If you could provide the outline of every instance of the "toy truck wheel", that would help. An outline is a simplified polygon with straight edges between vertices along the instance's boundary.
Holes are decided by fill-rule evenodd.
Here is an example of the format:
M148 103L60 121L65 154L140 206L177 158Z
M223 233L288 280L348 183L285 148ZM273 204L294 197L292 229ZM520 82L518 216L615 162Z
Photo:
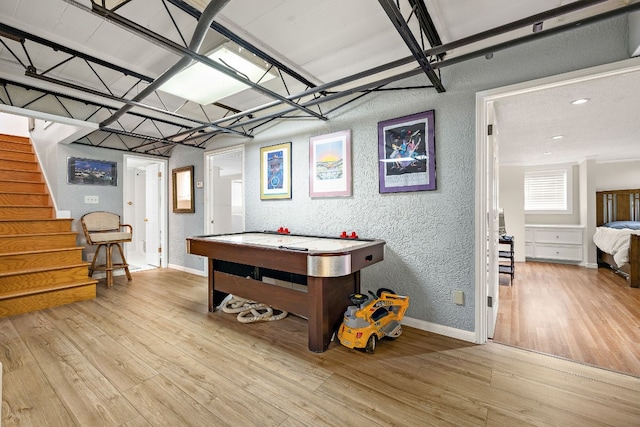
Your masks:
M369 337L365 349L366 353L372 354L375 353L376 346L377 342L377 337L375 333Z
M379 288L376 292L377 297L380 298L383 292L387 292L392 294L396 294L395 291L392 290L388 288Z

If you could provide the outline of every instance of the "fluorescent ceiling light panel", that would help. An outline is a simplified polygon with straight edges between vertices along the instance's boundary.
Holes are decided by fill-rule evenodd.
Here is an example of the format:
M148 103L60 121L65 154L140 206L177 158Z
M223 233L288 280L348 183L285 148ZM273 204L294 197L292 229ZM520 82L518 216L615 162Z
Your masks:
M198 61L177 74L159 88L161 90L179 97L204 105L210 104L216 101L247 89L249 86ZM251 81L263 83L274 78L273 74L269 73L265 75L266 69L261 67L231 51L227 47L223 47L206 56L213 60L229 67L248 77Z

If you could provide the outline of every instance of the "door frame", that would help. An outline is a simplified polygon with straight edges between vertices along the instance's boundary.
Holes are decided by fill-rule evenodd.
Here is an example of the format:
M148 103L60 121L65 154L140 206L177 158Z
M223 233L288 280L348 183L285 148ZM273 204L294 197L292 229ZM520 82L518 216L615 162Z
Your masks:
M168 181L167 176L168 164L168 160L159 158L128 154L124 154L123 159L124 168L123 173L123 187L131 186L135 183L128 182L126 172L128 168L130 160L141 161L158 164L161 175L160 178L160 196L158 209L159 211L160 245L162 249L160 268L167 268L168 264L168 207L167 203L168 197ZM123 214L126 210L125 208L127 201L125 191L123 190L122 194L123 200ZM123 218L123 222L127 222L127 218ZM125 247L125 257L127 251Z
M496 279L488 263L488 252L490 248L487 236L492 236L496 234L495 225L490 219L495 217L493 192L488 190L495 184L490 173L492 163L493 149L489 147L486 129L491 124L489 114L490 104L511 96L562 86L588 80L606 77L640 70L640 57L625 60L511 85L476 93L476 174L475 197L475 275L476 279L475 292L475 337L476 343L484 344L488 341L489 321L489 311L487 305L489 293L489 284ZM496 175L495 179L500 178Z

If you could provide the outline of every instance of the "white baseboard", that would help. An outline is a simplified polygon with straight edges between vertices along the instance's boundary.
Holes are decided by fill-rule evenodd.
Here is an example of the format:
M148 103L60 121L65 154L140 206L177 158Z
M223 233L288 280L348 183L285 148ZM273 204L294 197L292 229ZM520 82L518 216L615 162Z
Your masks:
M178 265L172 264L168 264L168 268L169 268L181 271L200 276L204 277L208 277L208 273L205 271L198 270Z
M418 329L461 340L474 343L476 342L476 333L471 331L462 330L425 321L408 317L404 317L401 324Z

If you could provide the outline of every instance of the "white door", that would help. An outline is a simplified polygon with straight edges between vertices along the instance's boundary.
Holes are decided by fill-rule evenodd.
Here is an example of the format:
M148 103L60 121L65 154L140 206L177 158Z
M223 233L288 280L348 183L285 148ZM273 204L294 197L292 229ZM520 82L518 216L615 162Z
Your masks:
M244 231L244 146L239 146L205 153L205 221L204 228L206 234L218 234L238 232Z
M488 271L487 278L487 338L493 338L497 318L499 303L499 260L498 256L499 246L498 242L499 238L499 172L497 137L495 133L493 102L487 107L488 123L490 123L491 130L487 129L487 193L487 205L488 209L487 216L487 267Z
M161 206L160 201L160 168L158 163L154 163L146 166L146 188L145 195L146 203L145 220L146 248L145 254L147 264L158 267L161 265L161 252L160 219Z
M167 267L166 257L163 258L159 248L167 247L167 235L165 231L168 227L166 210L167 190L166 178L167 160L129 155L124 155L125 170L123 187L124 205L124 223L133 225L134 242L125 246L126 256L129 263L141 268L160 267Z

